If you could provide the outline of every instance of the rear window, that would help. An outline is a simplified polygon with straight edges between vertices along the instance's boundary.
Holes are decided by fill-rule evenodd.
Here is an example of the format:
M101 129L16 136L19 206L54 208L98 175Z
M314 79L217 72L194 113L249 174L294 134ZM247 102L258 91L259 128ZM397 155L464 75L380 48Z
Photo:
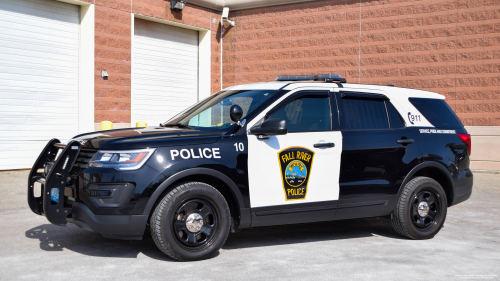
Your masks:
M463 125L453 111L445 101L440 99L416 98L409 98L409 100L426 119L434 126L438 128L463 128Z

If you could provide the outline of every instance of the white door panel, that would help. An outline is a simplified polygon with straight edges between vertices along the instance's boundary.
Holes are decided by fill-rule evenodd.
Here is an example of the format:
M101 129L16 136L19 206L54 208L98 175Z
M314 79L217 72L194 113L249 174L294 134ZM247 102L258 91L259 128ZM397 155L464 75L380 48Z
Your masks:
M342 149L342 137L340 131L332 132L296 133L290 133L286 135L278 136L271 136L266 140L259 140L256 136L248 135L248 157L250 196L251 206L253 208L257 207L313 202L334 200L338 200L339 190L339 186L338 182L340 167L340 157ZM298 146L306 148L314 152L311 168L308 172L307 192L304 200L291 200L287 201L283 182L278 153L286 148ZM331 142L335 143L335 147L331 148L314 148L313 145L322 142Z

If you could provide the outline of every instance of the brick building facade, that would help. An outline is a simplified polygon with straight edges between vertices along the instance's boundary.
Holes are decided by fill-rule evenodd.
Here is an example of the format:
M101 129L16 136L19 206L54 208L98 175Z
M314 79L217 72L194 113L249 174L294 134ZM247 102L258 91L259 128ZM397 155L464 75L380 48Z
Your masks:
M245 8L231 9L229 17L236 22L235 27L220 24L222 5L210 0L188 0L183 10L170 10L170 1L160 0L60 0L65 2L81 6L81 24L92 25L86 29L93 39L81 39L82 43L91 42L79 50L93 55L94 80L80 80L80 88L88 84L95 90L83 99L80 92L80 102L94 103L92 124L97 128L100 121L111 120L116 128L129 127L133 124L133 57L134 19L199 30L210 37L208 49L200 53L200 63L204 55L207 67L199 69L199 79L208 79L199 89L208 95L235 84L273 81L277 75L340 73L351 83L381 84L427 90L445 95L447 101L473 135L473 168L500 170L500 150L492 145L500 141L500 0L336 0L316 1L255 7L260 1L240 1L250 4ZM102 79L102 70L108 71L109 79ZM82 15L91 8L92 17ZM80 74L88 72L80 66ZM48 0L22 0L27 1L52 1ZM93 112L79 108L81 112ZM275 0L268 3L280 3Z

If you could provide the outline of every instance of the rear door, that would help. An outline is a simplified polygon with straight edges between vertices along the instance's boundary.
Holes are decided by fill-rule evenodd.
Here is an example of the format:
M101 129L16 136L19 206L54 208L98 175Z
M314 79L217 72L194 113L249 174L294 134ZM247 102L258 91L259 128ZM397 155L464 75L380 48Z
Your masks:
M338 184L342 138L338 125L337 107L333 93L327 90L303 90L289 93L287 97L262 113L249 124L249 129L262 119L277 118L286 120L289 134L276 136L269 136L269 139L259 139L253 135L248 135L248 160L250 196L252 211L252 226L272 225L326 220L330 220L334 218L337 203L339 188Z
M421 151L418 129L411 127L406 127L404 120L396 108L400 107L396 101L389 100L383 92L341 89L337 96L339 107L340 126L343 138L343 150L342 154L339 184L339 207L336 219L339 219L387 215L392 211L401 184L405 177L414 166L418 164Z

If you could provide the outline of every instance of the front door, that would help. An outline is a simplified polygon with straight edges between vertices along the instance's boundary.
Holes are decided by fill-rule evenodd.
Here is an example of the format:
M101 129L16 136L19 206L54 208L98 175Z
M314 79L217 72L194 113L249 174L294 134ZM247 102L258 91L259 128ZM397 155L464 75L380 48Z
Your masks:
M288 131L287 135L271 136L267 139L260 139L253 135L248 135L248 160L250 197L252 212L252 226L259 226L327 220L334 219L339 192L338 184L342 146L342 138L339 127L335 97L330 91L320 90L312 91L298 91L291 93L276 105L269 108L264 116L260 116L249 123L249 129L264 118L277 118L286 120Z

